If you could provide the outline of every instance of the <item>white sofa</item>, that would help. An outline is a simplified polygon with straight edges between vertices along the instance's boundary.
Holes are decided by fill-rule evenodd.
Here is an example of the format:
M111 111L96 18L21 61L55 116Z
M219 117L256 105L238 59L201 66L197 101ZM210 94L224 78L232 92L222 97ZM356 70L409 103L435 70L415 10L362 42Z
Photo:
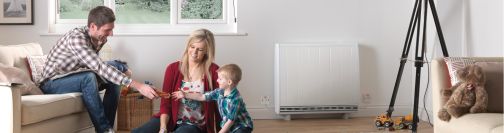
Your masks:
M6 84L0 85L0 103L1 107L0 112L0 132L5 133L63 133L86 132L95 132L88 114L81 98L81 93L77 93L42 95L29 95L21 96L21 93L19 89L15 89ZM25 59L29 55L41 55L43 54L41 46L36 43L28 43L30 44L8 45L0 45L0 63L10 66L20 68L24 71L28 72L28 66Z
M503 121L504 117L502 113L487 113L467 114L462 116L458 118L453 118L448 122L443 121L438 118L438 112L440 108L444 105L441 100L441 94L440 96L441 89L449 87L450 82L445 61L441 58L433 60L431 65L432 69L431 75L432 77L432 89L433 106L434 128L434 132L439 133L502 133L504 129L503 128ZM489 109L492 108L502 108L502 87L501 85L500 90L496 89L486 89L489 94ZM469 57L477 62L503 62L504 57ZM501 78L502 78L502 66L496 69L501 69L500 73L496 73L491 76L487 74L487 85L490 78L494 77L500 74ZM498 80L493 79L493 83L502 84L502 79L498 79ZM498 101L499 97L501 102Z

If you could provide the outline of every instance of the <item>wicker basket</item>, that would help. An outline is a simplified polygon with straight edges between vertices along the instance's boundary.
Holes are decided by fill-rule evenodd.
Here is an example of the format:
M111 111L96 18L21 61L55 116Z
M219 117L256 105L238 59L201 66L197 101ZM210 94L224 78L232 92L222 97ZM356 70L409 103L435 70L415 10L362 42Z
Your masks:
M128 130L128 131L134 128L136 128L149 121L152 116L152 107L153 109L152 101L138 93L130 93L128 94L120 97L118 108L118 113L117 122L118 130Z

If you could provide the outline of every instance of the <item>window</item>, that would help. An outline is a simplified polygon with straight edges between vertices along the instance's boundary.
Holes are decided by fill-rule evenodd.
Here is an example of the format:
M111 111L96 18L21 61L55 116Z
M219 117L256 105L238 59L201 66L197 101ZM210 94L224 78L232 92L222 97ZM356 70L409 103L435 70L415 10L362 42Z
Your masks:
M181 0L183 1L178 4L178 13L180 14L178 19L180 23L200 23L198 22L205 23L225 23L224 19L225 19L223 12L225 12L224 8L223 7L223 0Z
M192 30L200 28L207 28L217 33L237 33L235 20L236 6L236 0L49 0L49 33L61 34L77 26L83 26L87 24L87 17L90 10L95 7L101 5L107 6L114 10L116 17L116 27L113 34L189 34ZM228 16L234 16L230 19Z
M150 23L159 24L170 24L170 0L115 0L115 11L116 19L118 24L146 24Z
M89 12L92 8L96 6L103 5L103 0L57 0L59 1L58 5L58 18L61 19L68 19L66 20L75 19L87 19L87 16Z

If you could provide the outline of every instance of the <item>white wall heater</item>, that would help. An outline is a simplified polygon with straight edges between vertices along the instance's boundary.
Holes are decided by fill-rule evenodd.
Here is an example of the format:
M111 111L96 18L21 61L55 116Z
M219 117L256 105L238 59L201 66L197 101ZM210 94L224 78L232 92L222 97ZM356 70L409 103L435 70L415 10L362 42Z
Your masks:
M275 112L281 115L285 115L285 119L290 120L290 114L334 113L345 113L344 118L348 118L348 113L357 112L360 101L360 85L359 60L358 47L357 43L343 42L333 42L331 43L280 43L275 45L275 82Z

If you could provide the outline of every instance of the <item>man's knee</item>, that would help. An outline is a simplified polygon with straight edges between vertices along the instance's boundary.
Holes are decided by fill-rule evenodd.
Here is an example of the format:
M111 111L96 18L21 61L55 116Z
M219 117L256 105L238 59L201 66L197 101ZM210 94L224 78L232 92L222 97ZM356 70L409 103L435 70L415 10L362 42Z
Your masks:
M89 92L93 90L98 90L98 79L97 75L93 72L85 72L80 76L83 76L81 82L82 92Z
M97 81L97 77L95 73L93 72L83 72L82 77L83 75L83 80L86 81L91 82L95 82Z
M120 61L116 60L112 60L114 61L106 61L106 63L114 67L120 71L122 72L126 72L128 69L128 68L125 62Z

